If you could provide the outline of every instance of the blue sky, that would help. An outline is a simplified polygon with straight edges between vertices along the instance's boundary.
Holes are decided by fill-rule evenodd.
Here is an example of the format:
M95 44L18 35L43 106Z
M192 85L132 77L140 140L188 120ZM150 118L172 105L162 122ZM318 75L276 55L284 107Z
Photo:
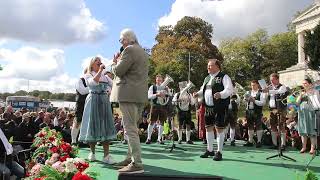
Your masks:
M212 24L214 28L212 42L217 44L225 38L244 37L260 28L266 29L270 34L287 31L287 24L292 20L295 13L304 9L312 4L314 0L218 0L161 0L156 1L148 0L103 0L34 0L30 1L20 0L0 0L0 63L4 69L0 73L0 92L14 92L18 90L48 90L54 92L74 92L74 85L82 71L83 67L90 58L96 55L100 55L106 60L110 60L119 49L120 45L118 41L121 30L125 28L132 28L136 33L140 43L143 47L151 48L155 42L154 38L157 33L157 27L161 25L173 25L184 16L197 16Z

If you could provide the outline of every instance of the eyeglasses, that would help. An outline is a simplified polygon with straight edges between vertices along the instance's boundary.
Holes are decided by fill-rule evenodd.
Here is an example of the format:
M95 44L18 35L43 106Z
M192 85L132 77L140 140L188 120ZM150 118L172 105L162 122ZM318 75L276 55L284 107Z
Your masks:
M120 38L119 41L121 44L124 40L124 38Z

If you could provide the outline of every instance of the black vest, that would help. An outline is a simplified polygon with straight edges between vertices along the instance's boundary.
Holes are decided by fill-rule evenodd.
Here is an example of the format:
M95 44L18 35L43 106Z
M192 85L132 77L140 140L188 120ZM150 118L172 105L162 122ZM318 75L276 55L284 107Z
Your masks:
M254 106L254 109L253 109L255 113L259 114L263 114L262 113L263 106L259 106L254 103L253 102ZM262 90L258 90L258 94L257 92L255 99L259 101L260 101L261 91ZM247 110L249 110L249 106L250 102L248 102L247 105ZM251 90L250 93L251 95Z
M224 90L223 79L225 75L225 74L220 71L214 78L211 83L212 93L213 100L214 106L215 107L221 107L225 108L229 105L230 101L230 97L229 97L225 99L215 99L213 95L217 92L220 92ZM211 87L207 87L207 84L211 81L209 80L204 86L203 93L203 97L205 97L205 90ZM208 106L205 102L205 99L204 102L207 107Z
M287 90L285 93L281 94L276 94L275 97L275 103L276 107L274 108L272 108L269 106L270 109L279 109L283 110L287 108L287 106L281 102L284 98L285 100L289 94L289 93ZM274 90L276 90L280 89L280 88L282 85L283 84L279 84ZM270 95L269 98L270 100ZM270 106L270 103L269 104Z
M86 98L88 94L83 95L81 94L76 90L76 103L83 104L84 104ZM87 87L87 85L84 79L85 78L79 78L81 79L84 86L85 87Z
M162 106L158 103L157 99L158 101L158 97L157 97L151 101L154 103L151 105L155 105ZM153 94L156 94L157 92L157 86L155 85L153 85ZM167 96L167 95L166 94L166 96ZM169 105L169 102L168 103Z

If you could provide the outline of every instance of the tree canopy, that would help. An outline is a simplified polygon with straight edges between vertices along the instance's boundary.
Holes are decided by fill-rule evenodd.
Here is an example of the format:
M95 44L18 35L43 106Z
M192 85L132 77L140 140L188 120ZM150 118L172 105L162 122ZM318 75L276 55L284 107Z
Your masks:
M223 61L222 56L215 45L212 44L212 39L213 29L212 25L197 17L191 17L185 16L174 26L163 26L159 27L159 31L155 38L157 42L152 48L151 61L151 66L149 74L150 76L150 83L154 83L154 78L156 74L168 74L176 81L173 85L176 89L178 82L188 80L188 64L189 54L190 52L191 66L191 75L190 79L198 88L202 83L203 78L207 75L206 69L208 58L216 58Z
M223 40L220 44L220 50L223 55L224 60L223 65L224 70L230 75L230 77L242 85L247 85L250 80L263 78L267 78L271 73L280 71L285 69L297 63L297 37L293 31L283 33L275 34L269 37L267 32L261 28L255 32L251 34L244 38L232 38Z

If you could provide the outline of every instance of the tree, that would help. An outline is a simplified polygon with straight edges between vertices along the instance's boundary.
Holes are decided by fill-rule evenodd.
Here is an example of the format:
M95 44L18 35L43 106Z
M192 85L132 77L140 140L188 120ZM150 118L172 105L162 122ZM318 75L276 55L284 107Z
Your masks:
M216 58L223 61L222 56L215 45L212 44L212 36L213 30L212 25L202 20L201 18L184 16L175 26L161 26L158 33L155 38L157 42L152 49L151 60L150 64L153 69L149 72L150 82L152 83L156 74L168 74L177 82L188 80L188 67L189 52L191 56L191 76L190 80L198 87L202 84L202 81L207 74L206 70L207 60L209 58ZM174 83L173 86L177 87L178 83Z
M231 78L235 80L242 85L247 85L250 80L263 78L267 78L271 73L280 71L285 69L297 63L297 38L294 32L289 32L274 34L270 38L265 30L260 29L255 32L244 38L235 38L223 40L220 44L220 49L224 57L224 61L223 66L224 70L229 74Z
M305 41L304 50L305 54L309 57L307 63L308 67L313 70L318 71L320 70L320 44L319 46L320 38L320 24L318 25L317 25L313 31L307 31L305 37Z

